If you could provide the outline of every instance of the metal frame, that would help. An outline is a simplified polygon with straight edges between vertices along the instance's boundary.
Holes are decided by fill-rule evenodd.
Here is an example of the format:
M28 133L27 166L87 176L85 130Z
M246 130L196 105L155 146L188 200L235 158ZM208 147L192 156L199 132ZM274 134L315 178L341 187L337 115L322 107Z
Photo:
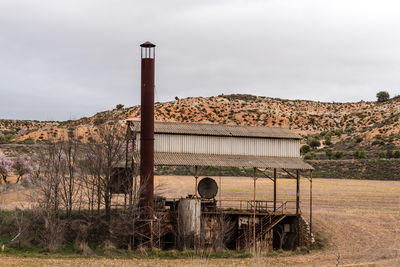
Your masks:
M256 230L255 220L256 216L263 215L268 215L291 214L286 208L286 203L277 207L277 187L278 179L277 170L280 169L287 174L289 178L296 179L296 207L294 215L301 215L300 198L300 182L301 178L305 178L309 180L310 184L310 199L309 236L310 246L312 241L312 174L312 170L310 170L310 177L301 177L299 169L295 169L295 173L292 172L284 168L269 168L261 169L257 167L253 167L253 174L248 173L246 168L242 168L246 170L247 175L252 177L253 181L253 199L250 201L253 203L251 212L249 209L245 210L240 209L242 214L252 215L253 221L252 229L253 231L253 249L257 250L256 234L255 230ZM261 201L256 200L257 180L260 178L265 178L270 179L273 183L273 207L272 212L268 210L264 212L257 208L257 204ZM201 175L201 171L206 169L210 166L202 166L194 165L186 167L194 167L194 177L195 179L194 196L198 197L197 191L198 179ZM221 172L221 168L220 166L219 181L219 202L220 211L224 209L223 204L224 201L221 194L222 189L221 178L222 180ZM266 172L271 169L273 172L273 176ZM130 133L132 140L135 138L135 134ZM132 121L127 121L128 125Z

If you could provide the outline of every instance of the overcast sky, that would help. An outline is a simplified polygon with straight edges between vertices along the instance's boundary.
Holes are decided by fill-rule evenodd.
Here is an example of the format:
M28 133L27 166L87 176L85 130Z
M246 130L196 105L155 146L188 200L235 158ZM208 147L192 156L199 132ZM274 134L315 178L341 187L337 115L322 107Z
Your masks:
M104 110L113 108L119 103L129 106L140 104L140 44L148 40L156 44L156 101L171 101L174 97L203 96L234 93L246 93L280 98L343 102L365 100L375 100L375 94L380 90L387 90L392 95L400 94L400 1L338 0L294 1L276 0L244 1L224 0L167 0L151 1L113 0L0 0L0 118L21 119L56 120L77 119Z

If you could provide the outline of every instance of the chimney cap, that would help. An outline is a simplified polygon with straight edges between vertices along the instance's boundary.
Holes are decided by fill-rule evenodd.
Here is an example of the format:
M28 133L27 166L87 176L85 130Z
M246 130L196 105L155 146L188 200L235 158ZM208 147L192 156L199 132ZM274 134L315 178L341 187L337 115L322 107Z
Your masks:
M148 48L153 47L157 46L152 43L148 41L144 43L139 46Z

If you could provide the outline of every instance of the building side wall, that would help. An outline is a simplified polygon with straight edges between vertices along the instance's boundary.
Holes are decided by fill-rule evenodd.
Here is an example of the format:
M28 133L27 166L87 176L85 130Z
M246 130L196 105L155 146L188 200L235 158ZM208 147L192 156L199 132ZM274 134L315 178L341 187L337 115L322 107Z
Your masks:
M243 155L281 157L299 157L300 155L299 149L300 145L300 140L296 139L284 139L262 138L223 137L211 136L181 135L159 134L155 134L155 152L195 153L204 154ZM137 135L137 142L140 143L140 132ZM141 147L138 143L137 148Z

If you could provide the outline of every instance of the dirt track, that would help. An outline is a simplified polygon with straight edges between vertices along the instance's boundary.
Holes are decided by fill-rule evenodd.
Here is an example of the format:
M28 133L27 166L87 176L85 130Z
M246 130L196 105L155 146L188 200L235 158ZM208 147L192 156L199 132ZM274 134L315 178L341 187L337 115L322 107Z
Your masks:
M148 260L144 261L106 260L91 260L27 259L0 257L0 266L138 266L183 266L221 266L226 265L249 266L278 265L313 265L317 266L335 265L339 256L341 265L364 266L400 266L400 181L392 181L340 180L335 179L313 179L313 221L315 230L319 232L327 244L323 250L315 251L310 254L281 257L228 260L224 259L216 260L176 260L162 261ZM156 182L161 192L168 197L186 196L188 193L192 194L194 189L194 179L190 177L157 177ZM224 178L222 180L222 198L251 199L253 186L251 178ZM290 179L278 179L278 200L292 200L295 196L295 182ZM272 199L272 181L265 179L259 179L257 183L257 198ZM304 216L308 219L309 182L304 178L301 185L301 193L302 209ZM2 203L8 203L1 208L9 208L19 203L15 199L16 192L11 192L2 195ZM7 198L13 201L5 201Z

